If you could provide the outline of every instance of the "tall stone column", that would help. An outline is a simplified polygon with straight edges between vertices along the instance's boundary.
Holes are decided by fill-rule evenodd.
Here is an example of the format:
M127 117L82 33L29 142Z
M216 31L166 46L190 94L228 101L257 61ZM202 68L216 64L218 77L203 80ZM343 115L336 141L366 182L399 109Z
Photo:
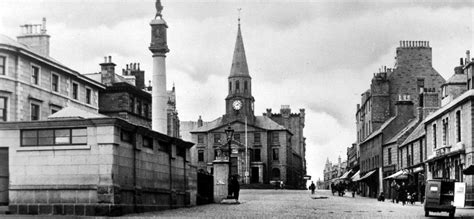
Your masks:
M150 23L151 27L151 43L149 48L153 55L153 62L152 85L152 129L161 133L167 134L167 115L166 108L167 104L166 83L166 55L169 51L167 44L167 30L168 26L161 16L154 18Z

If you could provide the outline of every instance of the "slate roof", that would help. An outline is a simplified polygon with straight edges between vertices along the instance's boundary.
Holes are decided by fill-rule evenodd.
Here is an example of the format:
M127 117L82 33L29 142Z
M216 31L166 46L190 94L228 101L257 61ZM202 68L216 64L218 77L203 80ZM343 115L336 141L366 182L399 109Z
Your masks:
M288 129L265 116L256 116L255 119L255 123L253 124L248 124L252 126L253 126L267 130L286 130L291 133ZM191 132L207 132L225 125L222 120L222 116L212 121L203 123L203 126L197 128L192 130Z
M382 144L387 144L394 143L401 137L414 128L418 123L418 118L414 118L416 119L412 119L401 131L400 130L397 134L387 141L386 141Z
M100 118L105 118L109 117L101 114L88 111L80 109L75 107L70 106L64 108L57 112L49 116L48 115L48 119L56 119L54 120L61 119L81 118L83 119Z
M361 143L361 144L364 143L369 140L381 133L382 133L382 131L397 117L393 116L395 117L392 117L383 123L380 128L373 132L362 142Z
M467 83L467 75L465 74L458 74L456 73L452 75L446 82L446 84L450 84L465 83L463 84Z
M425 135L424 123L420 123L413 131L405 140L400 146L403 146Z
M230 75L229 77L239 76L243 76L250 77L246 58L244 46L241 31L240 24L239 22L238 29L237 37L236 41L234 51L232 63Z

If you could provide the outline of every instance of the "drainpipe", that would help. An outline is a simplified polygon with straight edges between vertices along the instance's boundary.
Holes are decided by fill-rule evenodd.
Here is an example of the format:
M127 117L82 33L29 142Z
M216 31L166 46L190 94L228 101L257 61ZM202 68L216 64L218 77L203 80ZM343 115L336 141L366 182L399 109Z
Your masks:
M136 165L137 159L136 161L137 141L137 131L136 126L133 131L134 135L134 139L132 139L132 144L133 158L133 162L132 166L133 166L132 170L133 178L133 188L134 192L133 201L133 206L134 212L138 212L137 209L137 197L138 193L137 188L137 176Z
M172 151L173 153L172 147L173 147L172 143L170 143L169 148L169 177L170 183L169 181L170 189L170 209L172 209L173 205L173 185L172 168Z

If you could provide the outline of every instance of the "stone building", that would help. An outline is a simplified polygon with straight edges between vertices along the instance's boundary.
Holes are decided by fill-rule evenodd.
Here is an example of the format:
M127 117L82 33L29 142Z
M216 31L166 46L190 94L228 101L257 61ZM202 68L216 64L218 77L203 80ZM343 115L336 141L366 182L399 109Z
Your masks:
M43 24L30 24L21 26L21 35L15 40L0 34L0 122L7 121L20 121L43 120L52 114L67 106L71 106L91 112L97 112L99 107L98 100L100 91L104 89L104 85L88 78L62 64L49 56L49 41L50 37L47 33L46 26L46 20L43 18Z
M287 187L301 188L306 186L303 177L306 173L305 148L305 140L303 132L305 117L304 109L300 109L299 113L291 113L289 106L283 106L278 114L272 113L270 108L261 116L254 116L254 98L252 94L252 81L249 73L239 21L237 36L231 70L228 79L228 94L225 100L226 113L221 117L209 122L205 122L200 119L196 122L182 122L181 126L184 138L188 137L198 144L191 150L193 163L200 169L213 173L212 165L217 155L217 147L226 146L227 142L224 130L229 126L236 131L231 142L232 153L230 158L231 164L231 173L240 175L242 183L262 183L267 184L273 181L283 181ZM190 131L190 135L185 132Z
M112 57L104 57L104 62L100 64L102 70L97 73L92 73L84 74L88 77L105 85L105 89L99 93L99 113L109 116L124 119L134 124L151 128L151 115L152 99L151 95L152 85L146 86L144 80L145 72L140 69L140 63L133 63L127 64L123 70L121 75L115 72L115 68L116 64L112 62ZM167 91L168 102L167 103L167 135L175 137L179 137L179 121L178 112L176 106L176 100L175 87L173 86L172 90Z
M418 113L417 108L420 104L420 92L428 89L430 92L441 93L440 87L445 81L442 77L432 66L432 50L427 41L401 41L399 46L396 50L396 62L393 69L384 67L380 69L378 73L375 73L371 83L370 89L363 93L361 97L361 104L357 105L356 117L357 137L356 143L360 149L360 168L361 180L371 181L366 189L367 194L374 195L383 190L382 181L384 173L382 168L384 161L387 157L382 155L384 143L401 143L403 139L396 138L393 142L389 142L393 137L397 137L397 134L405 128ZM402 108L408 108L404 115L396 112ZM386 175L394 171L393 167L388 167L385 172ZM385 150L397 153L398 149L393 149L387 146ZM401 135L405 137L409 134L405 132ZM368 177L377 172L376 176Z
M473 135L474 131L472 122L474 113L474 91L472 86L474 66L474 61L470 59L468 51L464 66L461 61L461 67L455 68L455 73L443 87L443 106L425 119L424 127L426 132L427 158L425 161L427 168L427 179L438 178L453 179L458 182L466 182L466 205L474 205L474 179L472 175L464 175L463 170L471 168L474 164L473 157Z

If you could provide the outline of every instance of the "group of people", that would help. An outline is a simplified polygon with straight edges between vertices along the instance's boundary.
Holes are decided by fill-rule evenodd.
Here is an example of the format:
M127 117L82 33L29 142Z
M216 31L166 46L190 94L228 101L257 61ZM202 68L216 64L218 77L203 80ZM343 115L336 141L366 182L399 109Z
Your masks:
M391 184L392 194L392 201L393 203L397 203L401 202L403 206L404 205L408 203L413 204L414 204L415 200L416 200L417 194L412 187L413 186L407 186L404 181L400 184L398 183L394 180ZM424 189L424 186L421 187Z

